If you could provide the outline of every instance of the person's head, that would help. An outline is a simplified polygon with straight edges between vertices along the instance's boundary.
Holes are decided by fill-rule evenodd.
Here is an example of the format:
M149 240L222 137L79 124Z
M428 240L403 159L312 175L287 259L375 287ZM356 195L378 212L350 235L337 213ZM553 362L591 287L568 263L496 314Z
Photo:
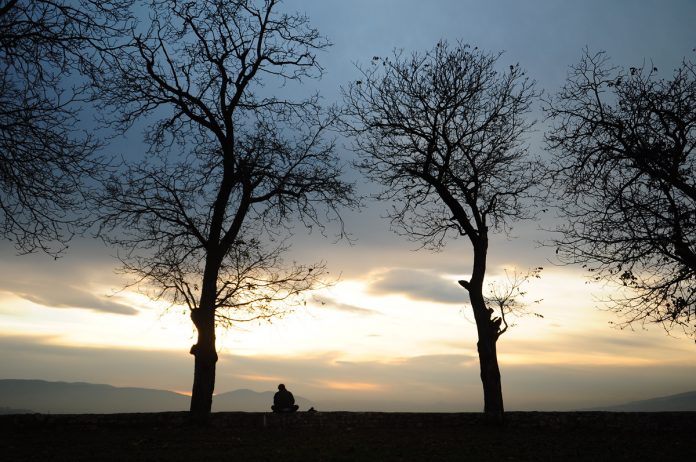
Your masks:
M286 388L284 384L279 384L278 386L278 390L285 390Z

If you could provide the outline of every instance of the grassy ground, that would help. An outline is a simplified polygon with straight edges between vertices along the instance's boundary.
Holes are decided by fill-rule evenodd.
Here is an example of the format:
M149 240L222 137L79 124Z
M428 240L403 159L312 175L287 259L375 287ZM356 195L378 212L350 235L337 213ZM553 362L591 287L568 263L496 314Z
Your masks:
M604 461L615 460L696 461L696 413L687 413L642 415L640 425L636 425L634 414L610 415L607 423L601 415L579 423L561 418L563 414L553 414L550 420L547 414L521 413L522 417L510 420L502 427L487 424L474 415L457 420L420 426L412 415L400 426L398 416L376 423L368 413L332 421L329 414L322 425L295 425L292 421L266 426L260 424L215 424L202 428L190 425L177 417L170 422L165 417L156 423L125 420L117 424L91 420L76 423L63 421L59 417L49 422L18 423L7 416L0 417L0 455L4 461L273 461L497 461Z

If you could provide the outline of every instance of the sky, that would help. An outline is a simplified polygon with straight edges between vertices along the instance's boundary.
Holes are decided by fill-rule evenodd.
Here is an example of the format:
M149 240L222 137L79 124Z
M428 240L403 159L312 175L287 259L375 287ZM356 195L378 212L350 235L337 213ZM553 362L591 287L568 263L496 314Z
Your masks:
M323 409L480 411L483 404L476 349L476 331L466 293L456 282L470 272L471 255L466 241L452 241L439 253L428 252L392 233L382 216L387 205L367 200L365 209L343 213L354 244L301 233L295 236L290 257L302 263L324 260L338 282L330 288L306 296L307 304L270 323L248 323L218 334L217 393L246 387L258 391L272 390L282 381L296 394L323 405ZM317 88L328 103L338 101L341 86L359 75L355 65L402 48L408 52L429 50L441 39L462 41L491 52L504 51L501 66L518 62L545 92L552 93L561 86L569 66L579 61L583 48L606 51L614 64L626 67L651 63L668 74L686 56L694 60L696 1L600 0L492 0L286 0L281 8L305 12L316 27L333 42L332 48L318 56L327 73ZM117 272L116 252L97 240L75 240L66 254L57 260L42 254L18 256L9 243L0 242L0 377L85 382L166 389L186 393L191 389L194 358L187 353L196 336L185 310L152 301L124 287L125 278ZM668 333L656 324L617 330L617 318L601 300L616 289L589 282L580 268L557 265L552 249L538 245L552 236L539 230L553 218L545 215L540 222L517 224L510 236L494 236L489 247L489 281L501 280L506 268L544 267L541 277L527 286L530 309L544 317L524 317L497 341L504 396L507 410L568 410L612 404L696 390L696 344L680 331ZM542 116L536 111L537 131L530 135L530 151L541 153ZM354 174L362 193L376 188ZM129 134L129 149L139 150L139 135Z

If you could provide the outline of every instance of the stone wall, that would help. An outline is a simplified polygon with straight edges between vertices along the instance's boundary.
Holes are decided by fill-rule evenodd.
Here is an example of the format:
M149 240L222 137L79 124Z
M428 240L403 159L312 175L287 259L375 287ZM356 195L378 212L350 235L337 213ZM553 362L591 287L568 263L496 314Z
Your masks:
M332 428L346 430L356 428L445 428L489 425L485 415L478 413L391 413L369 412L300 412L288 415L266 413L224 412L211 414L210 425L219 428ZM598 428L642 432L661 431L679 431L696 428L696 412L647 413L581 412L508 412L505 418L505 426L513 428L566 429ZM25 414L0 416L0 429L43 428L74 426L89 428L169 428L189 425L188 412L166 412L162 413L121 414Z

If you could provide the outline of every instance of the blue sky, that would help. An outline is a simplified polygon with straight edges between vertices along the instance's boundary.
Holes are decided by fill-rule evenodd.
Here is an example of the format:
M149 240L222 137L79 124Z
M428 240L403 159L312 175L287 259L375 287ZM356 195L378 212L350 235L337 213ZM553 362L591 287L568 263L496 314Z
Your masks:
M237 389L271 390L282 380L296 393L313 400L337 403L360 400L374 407L388 399L417 403L446 402L455 410L480 410L482 403L475 343L475 332L464 291L455 282L469 273L470 258L466 241L453 242L438 254L424 251L390 232L388 222L380 218L387 205L368 201L361 212L345 212L346 225L357 241L353 245L299 232L290 257L305 262L324 260L340 282L329 290L308 296L308 305L270 324L247 324L220 335L217 391ZM578 61L585 46L594 51L605 50L616 65L628 67L651 62L668 76L684 56L695 60L696 34L693 27L696 1L595 1L535 0L525 1L287 0L281 8L306 12L315 26L335 44L319 57L327 73L317 88L328 103L337 101L341 86L359 75L354 66L402 47L407 52L431 49L439 39L460 40L488 51L504 51L500 66L518 62L545 92L553 93L562 83L569 65ZM34 378L163 388L185 392L191 388L193 361L187 350L195 338L188 318L180 309L159 305L123 288L124 280L115 270L114 250L94 241L80 240L58 261L44 255L16 256L8 243L0 243L0 362L3 378ZM602 309L601 296L614 289L587 282L580 268L554 266L553 251L536 244L550 236L538 231L544 222L518 224L511 238L499 236L491 242L489 264L491 280L501 276L505 267L545 266L541 279L529 286L530 300L543 299L533 308L545 318L524 318L498 342L507 409L572 409L682 392L696 389L696 345L678 331L669 336L657 325L618 330L608 324L617 317ZM139 133L133 132L111 149L128 149L137 156L141 147ZM530 139L531 151L541 153L540 139L544 123L541 119ZM353 171L361 191L375 190ZM352 156L340 142L341 153L348 159Z

